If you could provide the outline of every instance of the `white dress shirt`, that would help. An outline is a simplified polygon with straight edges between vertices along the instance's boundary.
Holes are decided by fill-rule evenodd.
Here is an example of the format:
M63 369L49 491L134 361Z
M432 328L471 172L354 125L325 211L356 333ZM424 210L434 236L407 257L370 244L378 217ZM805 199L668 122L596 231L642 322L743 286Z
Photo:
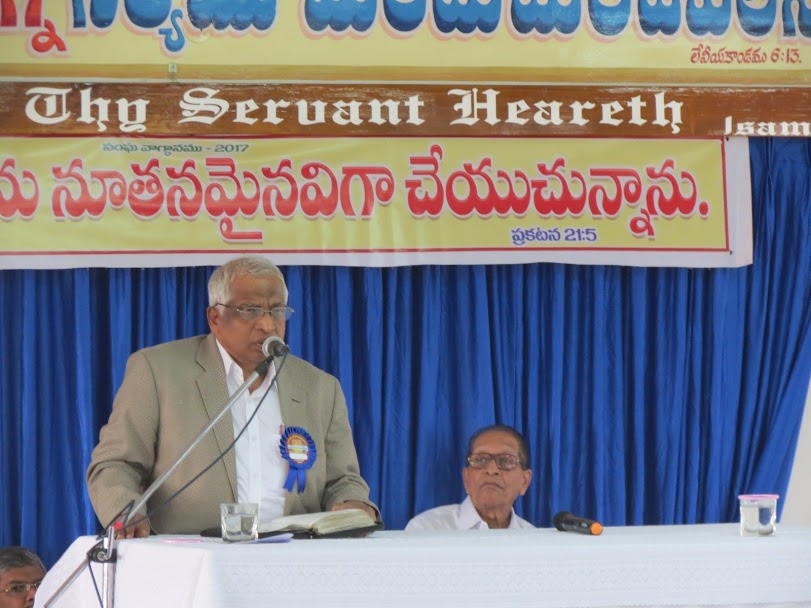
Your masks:
M278 387L274 384L255 417L235 445L237 480L237 502L257 503L259 507L259 525L283 515L286 492L283 487L290 465L281 457L279 446L283 425ZM263 382L254 392L246 391L231 407L234 437L238 435L259 404L275 374L275 366L271 363ZM217 344L224 364L229 395L234 395L244 381L244 373L218 341Z
M410 520L405 529L410 530L452 530L489 529L488 525L480 516L476 510L469 496L460 504L454 504L437 507L423 512ZM509 529L518 529L535 528L532 524L518 516L512 508Z

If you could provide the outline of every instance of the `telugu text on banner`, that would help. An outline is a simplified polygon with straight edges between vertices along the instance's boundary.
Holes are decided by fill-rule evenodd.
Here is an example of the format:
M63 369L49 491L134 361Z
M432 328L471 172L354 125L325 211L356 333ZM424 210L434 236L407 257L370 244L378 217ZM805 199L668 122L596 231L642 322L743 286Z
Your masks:
M507 80L563 82L644 82L808 85L811 81L811 6L807 0L731 1L622 0L608 1L564 0L188 0L48 0L6 0L0 3L0 42L3 52L0 77L80 77L272 80L286 79L327 80Z
M751 263L751 213L746 140L681 140L579 139L367 138L250 139L160 138L0 138L0 165L0 263L4 267L161 266L217 263L242 251L267 254L279 263L376 266L433 263L461 264L548 261L552 262L654 266L736 266Z

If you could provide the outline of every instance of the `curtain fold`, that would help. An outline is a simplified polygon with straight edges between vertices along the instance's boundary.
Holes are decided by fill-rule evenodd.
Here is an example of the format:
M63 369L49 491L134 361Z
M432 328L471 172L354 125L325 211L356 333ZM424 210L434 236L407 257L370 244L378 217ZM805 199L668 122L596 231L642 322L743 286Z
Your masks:
M467 438L479 427L496 422L514 425L529 439L534 480L517 511L538 526L550 526L553 513L563 509L601 520L606 525L736 521L738 492L786 492L811 370L811 140L771 139L750 141L753 195L754 265L737 269L676 269L554 265L432 266L380 269L309 267L283 267L295 313L287 328L291 351L340 378L345 391L362 470L389 528L398 529L421 510L464 499L461 475ZM75 537L99 531L84 484L84 472L131 352L147 345L206 332L207 280L212 268L92 269L0 272L0 306L6 319L0 337L0 457L0 545L24 544L53 563Z

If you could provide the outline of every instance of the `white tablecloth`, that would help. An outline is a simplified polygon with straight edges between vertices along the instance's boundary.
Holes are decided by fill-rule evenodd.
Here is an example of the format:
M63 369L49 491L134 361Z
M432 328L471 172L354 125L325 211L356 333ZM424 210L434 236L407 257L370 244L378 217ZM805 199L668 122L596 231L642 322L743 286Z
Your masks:
M811 606L811 528L779 526L777 536L766 538L740 538L737 524L606 528L600 537L561 533L553 529L444 532L380 531L364 539L296 540L283 544L225 544L219 540L194 537L154 537L117 543L119 556L115 576L115 608L295 606L454 607L532 606L557 608L626 606ZM81 561L95 539L84 536L76 541L48 574L36 597L41 607ZM86 569L54 608L99 606L92 580ZM95 565L96 579L101 585L101 568Z

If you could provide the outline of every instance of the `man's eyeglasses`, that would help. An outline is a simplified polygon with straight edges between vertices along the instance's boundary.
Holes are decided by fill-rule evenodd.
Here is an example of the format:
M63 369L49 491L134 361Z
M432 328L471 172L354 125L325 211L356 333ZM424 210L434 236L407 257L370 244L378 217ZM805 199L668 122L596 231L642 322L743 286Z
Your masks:
M32 589L34 590L38 589L42 582L41 580L36 582L26 583L15 583L2 590L3 592L13 596L26 596Z
M280 322L288 320L292 315L295 310L288 306L278 306L268 309L252 306L239 307L227 304L218 303L214 306L222 306L236 311L241 317L247 321L256 321L268 313L274 321Z
M519 466L523 466L519 458L510 454L500 454L479 453L468 456L467 461L470 467L476 469L483 469L488 467L491 460L495 460L496 466L501 470L512 470Z

